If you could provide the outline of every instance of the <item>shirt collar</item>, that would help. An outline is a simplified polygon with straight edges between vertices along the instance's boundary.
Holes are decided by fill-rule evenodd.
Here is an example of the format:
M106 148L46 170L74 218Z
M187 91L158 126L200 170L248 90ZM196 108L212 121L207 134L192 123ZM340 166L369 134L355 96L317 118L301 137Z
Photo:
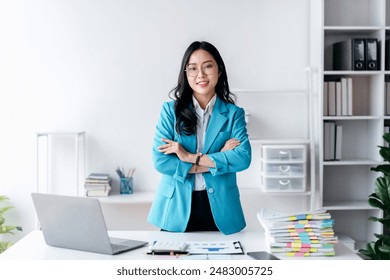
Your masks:
M207 111L210 115L212 113L216 100L217 95L215 93L214 95L207 105L205 109L204 110L205 114ZM192 96L193 102L193 103L195 110L201 109L203 111L199 103L194 96Z

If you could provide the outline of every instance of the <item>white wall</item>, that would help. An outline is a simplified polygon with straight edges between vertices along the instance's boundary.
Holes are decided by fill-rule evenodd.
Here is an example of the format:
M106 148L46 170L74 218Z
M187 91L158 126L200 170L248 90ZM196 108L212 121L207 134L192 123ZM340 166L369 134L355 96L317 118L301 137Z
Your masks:
M160 175L154 170L151 159L151 149L155 126L162 102L169 100L168 93L175 85L182 55L189 44L195 40L209 40L219 49L226 63L231 89L263 91L304 89L303 69L308 66L309 0L290 1L286 0L199 0L195 2L187 0L116 0L60 0L12 1L0 0L0 119L1 125L0 162L0 193L9 196L16 207L9 216L10 222L22 225L27 233L33 228L33 211L30 195L36 188L36 166L35 131L87 131L87 171L109 172L115 177L114 169L119 165L126 168L137 167L136 188L154 190ZM282 97L276 94L238 94L238 104L249 107L253 118L250 125L251 132L255 137L274 138L303 137L302 121L305 115L301 100L292 95L281 105ZM240 187L257 187L258 175L253 167L240 175ZM66 163L57 166L57 183L62 185L59 191L65 194L70 166ZM279 204L277 198L266 199L275 205ZM71 149L64 144L63 150ZM290 206L294 208L294 198Z

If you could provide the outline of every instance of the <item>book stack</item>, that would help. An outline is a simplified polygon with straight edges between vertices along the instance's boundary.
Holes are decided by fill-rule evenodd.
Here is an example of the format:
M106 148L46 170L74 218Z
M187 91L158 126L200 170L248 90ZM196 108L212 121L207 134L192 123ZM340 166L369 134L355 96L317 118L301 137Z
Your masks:
M91 173L86 179L84 184L85 192L86 196L95 197L108 196L111 190L111 178L109 174L105 173Z
M333 231L334 220L331 219L331 215L324 210L320 210L306 213L288 214L284 214L266 209L261 209L257 216L261 224L265 230L265 237L271 253L294 257L295 256L305 257L314 256L335 256L334 245L338 240Z
M351 77L341 78L340 80L332 81L325 81L323 85L323 116L353 116L355 112L354 113L353 92L353 81Z
M386 82L385 85L385 115L388 116L390 115L390 82Z
M327 161L341 160L342 158L342 146L343 144L342 137L343 131L342 133L343 126L339 124L338 124L334 121L324 121L324 132L323 136L324 138L323 142L324 148L324 160Z

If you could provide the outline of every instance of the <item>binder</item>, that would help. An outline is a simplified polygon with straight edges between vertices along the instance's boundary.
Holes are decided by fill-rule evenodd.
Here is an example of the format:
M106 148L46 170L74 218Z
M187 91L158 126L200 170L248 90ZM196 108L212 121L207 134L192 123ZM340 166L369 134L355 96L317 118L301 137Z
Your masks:
M354 100L353 95L353 82L351 77L348 77L347 80L347 114L348 116L352 116L354 115L354 111L353 100Z
M342 158L342 126L340 125L336 125L335 148L335 160L341 160Z
M333 43L333 70L345 70L349 71L354 70L359 71L366 70L366 63L365 59L366 55L365 53L366 45L366 39L362 38L352 38L341 42Z
M366 70L370 70L370 71L379 69L378 48L378 44L377 39L373 38L367 38L366 41Z
M149 247L151 255L152 254L165 254L169 255L184 254L188 253L187 248L188 248L188 244L186 242L182 241L154 241Z
M390 39L387 39L385 42L385 70L390 70Z
M385 88L385 114L386 116L390 115L390 83L388 82L386 82L385 85L386 85Z
M336 138L336 123L334 122L329 122L330 128L328 138L329 136L329 159L333 161L334 159L335 161L335 156Z
M334 81L329 81L328 84L328 115L331 116L335 116L336 114L336 82Z
M331 127L329 122L327 121L324 122L323 131L323 148L324 146L323 153L323 159L326 161L328 161L332 159L331 156L330 145L331 147L330 140L330 131Z
M324 152L323 156L325 161L331 161L335 160L335 148L336 142L335 144L336 138L336 123L332 121L325 121L324 124L324 135L323 133Z
M328 93L329 95L328 90L329 86L327 81L324 82L323 95L323 116L327 116L329 115L328 106Z
M335 100L336 110L336 116L341 116L342 114L342 92L341 81L337 81L336 84Z
M341 115L343 116L347 116L348 109L348 100L347 96L348 92L347 82L347 78L341 78L341 97L342 101L341 108Z

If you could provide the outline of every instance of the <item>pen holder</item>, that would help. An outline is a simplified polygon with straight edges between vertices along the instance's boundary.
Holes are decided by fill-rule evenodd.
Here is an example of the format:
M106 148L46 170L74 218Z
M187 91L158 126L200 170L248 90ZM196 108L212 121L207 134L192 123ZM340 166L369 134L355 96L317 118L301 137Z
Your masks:
M133 192L133 177L128 177L124 178L120 178L120 194L132 194Z

